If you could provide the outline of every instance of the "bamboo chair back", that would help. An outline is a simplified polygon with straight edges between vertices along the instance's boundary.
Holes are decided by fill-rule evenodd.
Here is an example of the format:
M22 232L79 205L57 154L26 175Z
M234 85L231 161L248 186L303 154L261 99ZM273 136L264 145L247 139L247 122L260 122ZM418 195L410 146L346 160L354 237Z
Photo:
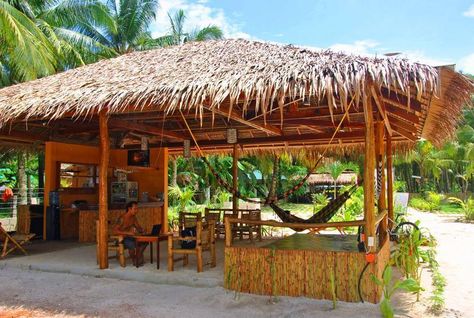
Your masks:
M124 236L120 235L114 235L113 233L115 224L109 221L108 224L108 233L107 246L107 250L116 253L112 256L108 256L108 258L115 258L118 260L121 267L126 267L125 249L123 243ZM99 220L96 220L96 247L97 265L99 261Z

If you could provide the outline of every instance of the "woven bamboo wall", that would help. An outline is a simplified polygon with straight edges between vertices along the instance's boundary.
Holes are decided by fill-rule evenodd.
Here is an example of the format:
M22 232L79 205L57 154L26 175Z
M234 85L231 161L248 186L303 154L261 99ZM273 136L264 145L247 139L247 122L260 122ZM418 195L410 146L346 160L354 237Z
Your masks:
M262 248L225 247L224 287L229 289L249 293L268 295L302 296L320 299L332 299L331 272L334 276L337 299L341 301L356 302L360 301L357 289L359 275L366 263L364 253L348 252L317 251L299 250L274 250ZM379 278L389 258L389 242L387 241L378 253L376 263L369 265L362 279L362 294L365 300L376 304L382 296L382 290L371 280L371 274L376 274Z
M79 211L79 242L96 242L96 221L98 218L98 211ZM137 215L137 219L140 224L144 229L146 233L150 233L152 228L154 224L162 224L162 206L156 207L139 207L139 211ZM109 210L108 218L111 223L115 222L124 211L125 210Z

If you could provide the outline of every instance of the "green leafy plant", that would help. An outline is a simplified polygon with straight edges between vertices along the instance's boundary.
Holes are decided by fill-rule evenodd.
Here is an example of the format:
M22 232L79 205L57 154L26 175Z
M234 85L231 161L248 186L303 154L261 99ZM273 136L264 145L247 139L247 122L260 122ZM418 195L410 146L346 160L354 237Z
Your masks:
M410 230L404 233L399 233L399 240L392 255L392 259L394 263L401 272L404 277L408 279L410 278L415 280L419 285L421 280L422 267L420 265L421 261L423 260L421 246L426 245L428 240L421 234L420 230L415 229L410 227ZM419 300L419 292L417 295L417 300Z
M313 213L316 213L328 204L330 200L329 199L327 195L323 193L314 193L316 194L312 194L313 209Z
M404 290L408 292L414 293L418 293L422 289L417 281L411 278L396 281L395 283L392 283L392 270L391 266L387 265L384 270L382 276L382 280L378 279L375 275L371 274L371 278L375 283L383 288L383 299L380 304L380 310L383 317L388 318L394 318L394 311L393 307L391 303L391 298L397 290Z
M429 211L432 212L436 210L439 210L441 203L444 197L442 194L434 193L436 192L428 191L426 195L426 200L428 204L429 208Z
M409 206L421 211L429 211L430 209L430 205L425 199L417 197L410 199L409 204Z
M464 201L458 198L454 197L450 197L449 199L448 197L448 201L460 207L462 211L464 214L466 220L474 220L474 200L473 198L469 198L465 200Z

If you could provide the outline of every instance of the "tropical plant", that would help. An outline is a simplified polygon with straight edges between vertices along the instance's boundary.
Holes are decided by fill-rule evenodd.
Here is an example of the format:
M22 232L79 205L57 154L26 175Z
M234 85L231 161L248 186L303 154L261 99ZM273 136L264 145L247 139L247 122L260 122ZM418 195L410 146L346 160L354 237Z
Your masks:
M312 194L313 209L313 213L316 213L321 209L326 206L330 201L327 195L323 193L314 193L316 194Z
M335 161L324 167L319 171L324 171L330 174L333 180L334 184L334 198L338 197L337 196L337 180L344 171L350 170L355 172L359 172L359 166L356 164L352 162L347 162Z
M421 211L429 211L430 209L430 204L424 199L420 197L413 197L415 198L411 198L409 202L409 206Z
M380 310L383 317L388 318L394 318L394 311L393 307L391 303L391 298L397 290L404 290L408 292L415 293L419 293L422 289L418 282L412 278L408 278L403 280L399 280L392 284L392 269L390 265L386 265L382 276L382 280L379 279L374 275L372 273L371 278L375 283L383 288L383 299L380 304Z
M223 38L223 34L222 30L218 27L214 25L210 25L201 29L196 28L189 32L185 32L185 27L186 15L184 10L180 9L173 14L168 11L168 15L170 26L170 33L154 40L154 42L161 46L181 45L187 42L198 41L202 41L215 39L215 40Z
M473 198L469 198L465 200L462 200L458 198L454 197L450 197L449 199L448 197L448 201L454 204L455 204L461 208L464 214L466 220L474 220L474 200Z
M443 195L430 191L426 193L426 202L427 202L429 207L429 211L432 212L436 210L439 210L441 203L444 197Z

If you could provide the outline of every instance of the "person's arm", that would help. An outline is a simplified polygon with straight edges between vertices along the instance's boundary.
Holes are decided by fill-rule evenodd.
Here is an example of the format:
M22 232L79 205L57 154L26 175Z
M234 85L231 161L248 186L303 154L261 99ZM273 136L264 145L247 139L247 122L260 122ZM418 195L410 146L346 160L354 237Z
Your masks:
M135 228L138 232L139 233L143 234L144 232L144 230L139 223L137 218L135 216L134 219L134 226Z

